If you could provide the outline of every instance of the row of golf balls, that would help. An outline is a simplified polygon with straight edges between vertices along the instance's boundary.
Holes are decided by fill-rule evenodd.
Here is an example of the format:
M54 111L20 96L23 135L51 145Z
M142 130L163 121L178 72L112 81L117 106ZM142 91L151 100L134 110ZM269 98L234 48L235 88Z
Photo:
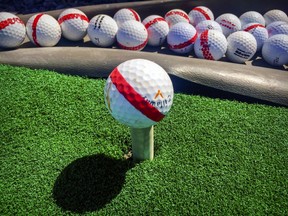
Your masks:
M288 64L288 19L286 13L280 10L272 10L263 15L255 11L250 11L243 14L239 17L228 13L220 15L214 22L214 16L212 12L209 8L203 6L199 6L192 9L188 15L184 10L174 9L166 13L164 18L157 15L151 15L144 19L142 23L139 15L135 10L126 8L122 9L115 13L113 18L107 15L101 14L94 17L89 21L87 16L81 11L77 9L67 9L62 12L57 21L49 15L45 14L36 14L29 19L26 25L27 34L29 39L37 46L55 46L59 41L61 37L61 33L67 40L77 41L82 39L88 33L89 38L96 46L103 47L108 47L113 45L116 39L120 48L131 50L142 50L147 44L153 46L161 46L167 38L168 47L175 52L180 54L189 53L194 49L196 57L213 60L218 60L225 55L233 62L242 63L252 58L256 52L262 50L262 56L269 64L276 65ZM10 48L19 46L23 41L25 37L25 28L24 24L17 16L4 12L0 12L0 46Z

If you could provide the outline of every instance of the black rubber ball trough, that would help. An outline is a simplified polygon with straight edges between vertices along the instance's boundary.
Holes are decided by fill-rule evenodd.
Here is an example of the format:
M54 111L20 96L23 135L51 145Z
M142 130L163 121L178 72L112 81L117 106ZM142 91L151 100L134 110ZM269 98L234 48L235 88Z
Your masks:
M166 49L153 49L148 47L141 51L129 51L117 49L97 48L90 42L86 39L81 42L70 42L63 40L55 47L36 47L27 40L20 48L13 50L2 50L0 53L0 63L18 66L25 66L31 68L40 68L54 70L60 73L88 76L89 77L107 77L114 68L121 63L130 59L139 58L151 60L160 65L173 77L174 84L180 86L185 83L185 90L190 93L193 92L193 88L200 86L221 92L226 92L281 105L288 106L288 74L287 67L276 68L272 68L262 60L258 58L244 64L238 64L222 61L213 61L203 60L185 56L178 56L170 52ZM100 5L79 7L90 19L97 14L106 14L112 16L121 8L131 8L136 10L143 19L149 15L157 14L163 16L168 11L172 9L182 9L188 12L195 6L208 6L213 12L216 17L223 13L233 13L238 16L247 11L254 10L263 14L269 10L274 9L280 9L287 12L287 6L286 1L282 0L277 1L259 0L252 0L248 2L238 1L239 2L223 0L219 1L199 0L189 0L180 1L172 0L170 1L148 1ZM57 19L62 10L44 12ZM33 14L18 15L25 23Z

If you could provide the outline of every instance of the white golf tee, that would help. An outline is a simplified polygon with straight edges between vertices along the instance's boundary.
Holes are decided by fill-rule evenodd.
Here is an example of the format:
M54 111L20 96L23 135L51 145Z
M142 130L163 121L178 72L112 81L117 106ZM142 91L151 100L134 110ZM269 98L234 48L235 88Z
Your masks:
M132 146L132 155L134 162L138 162L146 160L153 160L154 156L154 128L155 127L152 126L145 128L131 128Z

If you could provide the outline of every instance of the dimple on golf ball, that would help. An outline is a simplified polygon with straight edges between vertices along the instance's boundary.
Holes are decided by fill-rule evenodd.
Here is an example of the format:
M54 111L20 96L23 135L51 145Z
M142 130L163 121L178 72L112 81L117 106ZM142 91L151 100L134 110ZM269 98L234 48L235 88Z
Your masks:
M264 14L264 18L266 23L266 27L267 26L272 23L276 21L283 21L287 23L288 23L288 19L287 15L284 11L277 9L272 9L274 10L270 10Z
M190 20L190 22L193 26L197 26L200 22L207 20L214 20L214 15L212 11L208 8L204 6L197 6L190 11L188 15Z
M227 41L225 36L220 32L216 30L205 30L205 31L201 33L199 37L197 39L194 45L194 51L197 57L200 58L210 60L217 60L221 59L224 55L227 49Z
M104 89L104 96L106 107L115 119L124 124L133 128L146 128L151 126L162 120L167 114L172 106L174 94L173 86L170 78L166 71L159 65L151 61L143 59L132 59L122 63L112 71L107 80Z
M265 26L265 20L264 18L259 12L255 11L248 11L244 13L239 17L239 18L241 22L242 27L250 23L258 23L264 26Z
M61 28L63 37L69 40L74 41L78 41L84 38L85 34L86 36L89 21L87 16L81 11L77 9L73 8L72 8L64 10L60 15L59 14L58 21L59 23Z
M197 34L196 30L191 24L183 22L181 22L176 24L171 27L167 36L167 41L169 49L177 53L182 54L189 53L192 49L193 51L193 46L197 38Z
M120 26L116 35L117 41L120 48L123 49L129 50L138 51L142 50L146 45L148 41L148 33L144 25L140 22L134 20L130 20L125 22Z
M197 23L196 30L198 34L200 34L206 30L216 30L221 32L222 34L222 29L221 27L216 21L212 20L206 20L204 21L203 21L198 24Z
M262 47L264 43L268 38L268 32L265 27L264 25L257 23L249 23L243 26L243 31L249 32L250 33L255 37L257 44L257 51L261 50Z
M280 34L276 34L278 35L275 35L266 40L262 48L262 56L266 62L270 64L271 65L277 66L281 66L287 64L288 64L288 35Z
M130 20L134 20L140 22L141 22L141 19L138 13L134 10L130 8L123 8L119 10L114 14L113 18L116 22L118 26L119 26L125 22Z
M159 46L163 44L166 39L167 36L169 31L169 27L168 24L163 17L156 15L151 15L149 16L143 20L142 24L145 26L148 32L148 45L153 46Z
M241 23L238 17L233 14L227 13L221 15L214 21L218 22L222 29L224 35L227 37L234 32L236 32L240 30L241 28Z
M22 20L17 16L11 13L5 12L0 12L0 47L5 48L15 48L20 46L24 40L26 35L26 31L25 26Z
M283 21L276 21L272 23L267 26L266 28L268 32L269 37L270 37L277 34L284 34L288 35L288 23L287 23Z
M180 9L173 9L169 11L165 14L165 17L164 17L168 24L170 28L174 25L180 22L190 23L189 22L189 18L188 14L184 11Z
M116 21L109 16L107 15L101 14L95 16L90 20L89 25L87 31L90 39L96 46L103 47L107 47L112 46L112 45L116 40L116 33L117 35L118 27Z
M256 40L253 35L247 32L243 31L237 31L239 32L235 32L228 36L227 40L228 44L226 55L230 61L237 63L243 63L249 60L253 57L257 50L257 44Z
M49 47L55 46L59 41L61 37L61 28L59 24L56 19L49 15L48 14L38 13L29 18L28 23L27 21L26 27L27 35L31 42L38 46L42 46Z

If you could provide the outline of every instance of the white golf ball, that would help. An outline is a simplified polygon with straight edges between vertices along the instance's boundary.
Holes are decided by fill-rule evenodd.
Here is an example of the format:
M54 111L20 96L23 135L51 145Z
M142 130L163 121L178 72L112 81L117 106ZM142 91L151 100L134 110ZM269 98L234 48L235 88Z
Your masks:
M124 8L119 10L114 14L113 18L116 22L118 26L119 26L125 22L130 20L134 20L140 22L141 22L141 19L138 13L134 10L130 8Z
M228 41L228 45L226 55L230 61L238 63L243 63L249 60L253 57L257 50L257 44L256 40L253 35L247 32L243 31L237 31L239 32L235 32L228 36L227 41Z
M265 26L265 20L263 16L258 12L254 11L250 11L243 13L239 18L241 22L242 27L243 29L243 26L248 24L249 23L258 23L264 26Z
M193 26L197 26L200 22L207 20L214 20L214 15L212 11L208 8L204 6L197 6L190 11L188 15L190 20L190 22Z
M167 36L167 41L169 49L177 53L182 54L189 53L192 49L193 51L193 46L197 38L197 34L196 30L191 24L183 22L181 22L176 24L171 27Z
M281 21L278 21L274 22L268 25L266 28L268 32L269 37L270 37L277 34L284 34L288 35L288 23Z
M200 58L210 60L218 60L222 58L226 52L227 48L227 41L225 36L220 32L216 30L205 30L205 31L201 33L199 37L197 39L194 45L194 51L197 57Z
M245 25L244 25L242 30L250 33L255 37L257 44L257 51L261 50L262 47L264 43L268 38L268 32L265 27L264 25L257 23L249 23Z
M130 50L138 51L143 49L146 45L148 41L148 33L144 25L140 22L134 20L130 20L123 23L119 28L116 36L119 47L123 49Z
M90 39L96 46L103 47L108 47L113 45L113 44L116 40L116 36L118 29L118 27L116 21L111 17L107 15L101 14L96 16L95 16L90 20L89 25L87 31Z
M157 64L151 61L143 59L132 59L122 63L112 71L107 80L104 89L104 96L106 107L115 119L124 124L133 128L146 128L151 126L162 120L167 114L172 106L174 93L173 86L170 78L164 69Z
M238 17L233 14L227 13L219 16L216 20L216 22L218 22L222 29L224 35L227 37L231 34L240 30L241 28L241 23Z
M0 12L0 47L5 48L15 48L20 46L24 40L26 36L26 31L25 26L22 20L17 16L11 13L5 12Z
M165 17L164 17L169 26L170 27L171 27L176 24L180 22L181 22L189 23L189 18L188 14L184 11L180 9L173 9L169 11L165 14Z
M26 27L27 35L31 42L38 46L42 46L49 47L55 46L59 41L61 37L61 29L59 24L56 19L49 15L41 13L38 13L29 18L28 23L27 21Z
M198 24L197 23L196 29L198 34L200 34L206 30L216 30L222 33L222 29L221 27L216 21L212 20L207 20L203 21Z
M264 18L266 23L266 27L267 26L273 22L278 21L283 21L287 23L288 23L288 19L287 15L284 11L276 9L274 9L269 11L264 14Z
M59 15L58 20L59 23L61 28L63 37L64 37L69 40L74 41L78 41L83 39L87 32L88 25L89 21L88 17L81 11L77 9L71 8L72 9L67 9L65 10Z
M277 34L269 38L264 44L262 50L262 56L266 62L270 64L271 65L277 66L281 66L287 64L288 64L288 35L281 34Z
M146 28L148 32L148 45L153 46L159 46L163 44L166 39L167 36L169 31L169 27L168 24L163 17L156 15L152 15L145 18L142 23Z

